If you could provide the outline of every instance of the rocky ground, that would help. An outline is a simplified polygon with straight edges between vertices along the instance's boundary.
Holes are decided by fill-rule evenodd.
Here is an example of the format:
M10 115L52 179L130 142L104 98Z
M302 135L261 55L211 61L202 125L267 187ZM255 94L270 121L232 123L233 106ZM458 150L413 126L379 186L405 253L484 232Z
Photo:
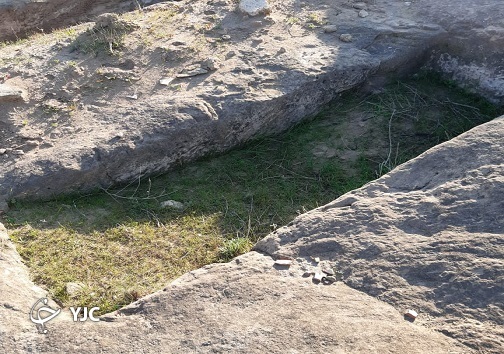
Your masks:
M0 120L1 158L0 193L3 199L26 196L44 197L79 189L84 190L130 180L136 177L161 171L211 152L226 150L260 134L279 132L318 110L342 91L365 83L373 91L388 78L410 72L431 58L430 64L456 81L482 93L495 102L501 102L503 95L499 45L502 41L502 18L489 1L474 13L465 10L472 2L444 5L434 1L386 1L363 3L344 1L297 2L293 1L270 1L268 11L251 17L238 9L234 1L206 2L170 2L149 6L142 11L124 15L121 19L103 18L96 24L87 24L3 48L0 57L3 92L11 89L22 93L3 93ZM486 56L475 55L484 49Z
M393 75L399 76L425 64L500 104L504 96L502 57L504 17L500 1L376 1L365 3L346 1L270 1L267 9L247 15L232 1L204 2L168 2L120 17L102 17L96 22L4 47L0 51L0 201L23 197L46 197L59 193L108 185L166 169L210 152L226 150L259 134L280 132L313 112L345 90L362 84L372 91ZM216 352L406 352L502 352L503 339L503 189L502 167L504 122L501 117L429 151L382 178L305 215L261 241L254 251L228 264L210 266L187 274L164 289L104 318L100 323L74 324L67 314L49 323L47 336L39 335L25 313L44 292L32 284L14 249L2 231L0 331L1 352ZM314 284L312 271L317 272L317 263L311 257L318 257L344 280L330 285ZM420 314L414 323L408 322L401 316L409 307ZM279 257L293 259L290 268L272 264Z

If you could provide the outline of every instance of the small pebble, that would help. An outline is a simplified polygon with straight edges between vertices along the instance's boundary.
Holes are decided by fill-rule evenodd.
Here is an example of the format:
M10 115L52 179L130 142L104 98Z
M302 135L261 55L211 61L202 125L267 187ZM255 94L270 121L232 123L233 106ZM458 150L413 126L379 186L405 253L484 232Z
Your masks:
M279 259L275 261L275 264L285 266L290 266L292 264L292 260L284 259Z
M368 16L370 14L365 10L360 10L358 14L359 17L364 18Z
M321 272L317 271L317 273L316 271L313 277L313 279L315 282L319 282L324 278L324 274Z
M159 84L166 86L170 85L174 79L175 78L168 77L164 77L159 80Z
M217 58L213 57L210 57L201 62L201 68L212 71L217 69L219 65L219 61Z
M324 273L329 275L332 276L335 274L333 270L330 268L326 268L322 270Z
M39 146L39 142L35 140L29 140L25 142L25 145L29 147L35 147Z
M353 4L353 8L360 10L366 9L367 7L366 3L360 2Z
M336 277L332 276L327 276L322 278L322 282L324 285L328 285L333 283L337 281Z
M416 319L418 315L418 313L416 311L409 309L405 312L404 316L408 317L412 319Z
M332 33L337 31L337 26L335 25L327 25L323 27L324 34L325 33Z
M353 38L351 34L341 34L339 38L342 42L346 42L347 43L352 42Z

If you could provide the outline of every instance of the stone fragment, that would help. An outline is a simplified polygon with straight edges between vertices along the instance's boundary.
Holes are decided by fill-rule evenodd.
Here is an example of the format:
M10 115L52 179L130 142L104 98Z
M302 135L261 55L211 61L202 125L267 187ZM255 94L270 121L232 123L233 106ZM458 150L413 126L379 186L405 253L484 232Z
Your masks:
M320 258L318 257L312 257L312 260L317 263L321 262L320 261Z
M223 35L222 34L221 39L225 41L229 41L231 38L231 36L229 35Z
M327 276L322 278L322 283L325 285L329 285L337 281L336 277L332 276Z
M292 260L286 259L277 259L275 262L275 264L285 266L290 266L292 264Z
M229 59L235 56L236 56L236 52L234 51L230 51L226 54L225 58L226 56L226 59Z
M409 309L405 312L404 316L414 320L415 319L418 317L418 313L416 311Z
M358 14L359 17L364 18L370 15L369 14L366 10L360 10Z
M353 8L360 10L367 9L367 4L363 2L358 2L354 4L353 3Z
M278 55L286 53L286 49L283 47L281 47L278 51L277 53Z
M20 156L25 154L23 150L19 150L19 149L17 150L12 150L12 154Z
M161 202L160 206L163 208L170 208L180 210L184 208L184 204L180 202L172 200L169 200Z
M346 42L347 43L352 41L353 39L352 35L350 34L341 34L340 37L339 37L342 42Z
M40 143L38 141L34 140L29 140L25 142L25 145L28 147L36 147L40 145Z
M217 69L219 65L219 61L218 59L213 57L210 57L201 62L201 68L207 70L212 71L217 70Z
M323 277L324 279L324 274L322 272L318 271L316 271L313 277L313 281L314 281L318 283L318 282L322 281Z
M7 149L3 148L1 149L0 150L0 155L4 155L7 151Z
M324 33L332 33L337 31L337 26L335 25L325 25L327 26L323 26L323 29Z
M243 12L250 16L255 16L261 14L268 14L270 13L270 9L267 0L241 0L239 4L239 9Z
M24 99L23 94L24 96L24 91L18 87L12 86L5 84L0 84L0 103L5 102L20 101Z
M175 76L178 78L186 78L200 75L208 73L208 70L207 70L200 67L198 68L197 68L185 70Z
M329 275L332 276L335 274L333 270L332 269L327 267L327 268L322 269L322 270L324 273Z
M159 80L159 84L166 86L169 86L172 82L175 79L171 77L164 77Z
M170 43L174 46L182 46L186 45L186 42L178 40L177 40Z

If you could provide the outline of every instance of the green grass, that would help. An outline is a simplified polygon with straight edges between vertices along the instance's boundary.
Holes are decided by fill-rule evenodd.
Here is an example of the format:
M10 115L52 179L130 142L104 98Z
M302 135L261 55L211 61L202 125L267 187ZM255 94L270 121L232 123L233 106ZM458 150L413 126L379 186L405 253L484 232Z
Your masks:
M249 250L253 243L278 227L286 224L299 214L327 203L346 192L359 187L404 161L447 139L496 116L502 111L477 97L447 86L436 77L425 76L392 85L381 94L363 98L354 93L348 94L309 121L299 124L280 136L259 139L223 155L204 159L182 167L164 175L136 181L128 185L86 195L73 195L46 202L13 201L5 221L21 255L30 268L34 281L46 287L56 299L66 306L99 306L102 313L114 310L164 286L171 280L190 270L212 262L226 261ZM170 199L184 203L184 210L162 209L159 203ZM84 287L76 294L67 294L65 285L69 282L83 283Z

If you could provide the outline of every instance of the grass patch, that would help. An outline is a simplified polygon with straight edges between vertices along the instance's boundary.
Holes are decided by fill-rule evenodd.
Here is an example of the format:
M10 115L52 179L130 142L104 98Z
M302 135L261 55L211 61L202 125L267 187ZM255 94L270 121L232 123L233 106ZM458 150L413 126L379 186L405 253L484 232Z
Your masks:
M301 123L280 136L263 138L220 156L205 159L182 167L164 175L93 194L67 196L47 202L13 202L5 221L21 255L30 268L35 282L44 286L63 306L99 306L102 313L114 310L162 287L171 280L190 270L212 262L226 261L249 250L254 243L279 226L287 224L297 215L333 200L342 194L358 187L429 148L503 112L477 97L447 86L435 76L422 77L390 86L380 94L364 98L349 93L308 122ZM173 200L184 203L183 209L161 208L161 201ZM69 294L65 286L70 282L82 283L81 289Z

